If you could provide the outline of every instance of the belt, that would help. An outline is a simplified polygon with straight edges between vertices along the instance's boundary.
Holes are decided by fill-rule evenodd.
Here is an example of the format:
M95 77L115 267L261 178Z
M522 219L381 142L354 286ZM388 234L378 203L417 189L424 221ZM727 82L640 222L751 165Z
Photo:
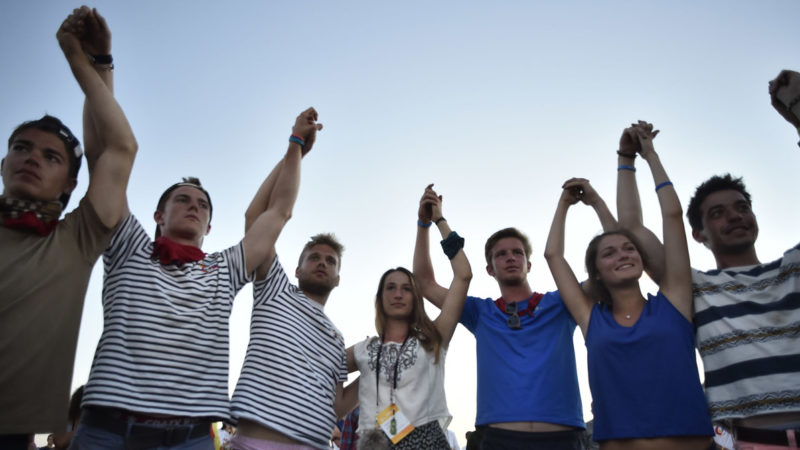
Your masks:
M163 446L174 446L204 436L210 436L211 422L203 422L185 425L150 425L137 423L118 418L105 409L84 408L80 420L88 426L102 429L121 436L125 438L129 447L134 448L149 448Z
M794 433L795 437L800 437L800 429L778 430L762 429L743 427L735 427L733 430L733 434L736 440L742 440L741 441L765 444L788 446L789 444L789 440L788 433Z

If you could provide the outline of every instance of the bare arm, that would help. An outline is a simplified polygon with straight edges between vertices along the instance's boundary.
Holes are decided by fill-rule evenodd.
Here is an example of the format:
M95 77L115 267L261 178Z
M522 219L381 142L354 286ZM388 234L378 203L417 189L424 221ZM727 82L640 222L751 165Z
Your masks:
M437 307L441 309L449 290L440 285L436 282L433 268L430 256L429 227L425 227L418 225L416 241L413 259L413 272L416 279L420 286L424 297ZM418 213L418 222L424 224L432 224L432 202L440 200L433 190L431 184L426 189L420 201L420 205Z
M637 239L644 250L645 266L651 279L658 284L663 277L664 269L664 251L663 246L657 236L643 224L641 205L634 167L635 157L640 148L635 130L639 125L635 125L624 130L620 142L617 176L617 214L620 227L630 231ZM652 132L654 137L658 134L658 130Z
M584 292L574 273L564 257L565 228L567 212L570 206L578 202L586 190L584 186L589 184L587 180L573 178L564 183L553 220L545 248L545 257L564 304L580 328L584 337L586 336L592 305L592 301Z
M637 133L641 147L641 155L649 164L655 185L661 209L664 241L664 271L663 278L659 284L660 289L670 301L690 322L693 316L693 304L690 261L680 202L676 192L665 171L653 146L652 140L655 135L650 127L637 127Z
M243 241L247 274L257 268L257 279L264 278L275 255L274 245L281 231L290 218L299 190L301 161L303 154L303 147L295 142L290 142L286 154L261 185L246 214L246 231ZM305 138L313 137L322 126L316 123L317 113L313 108L309 108L298 116L292 131L296 135ZM265 209L253 219L258 208Z
M57 38L72 71L86 98L86 106L88 113L94 120L95 138L100 145L93 144L87 147L87 160L92 161L87 197L94 207L102 223L109 227L115 226L127 212L126 189L138 145L124 113L107 85L89 61L83 46L83 38L86 34L86 25L88 8L82 8L72 14L65 20L57 33Z
M453 279L446 293L439 316L434 320L434 324L442 337L442 345L447 348L461 316L472 274L469 262L462 247L450 261L453 272ZM443 240L447 239L452 231L447 221L443 218L441 206L441 198L433 192L432 196L423 197L431 206L432 213L431 218L435 222ZM426 190L426 194L431 188L430 185Z
M336 390L336 395L334 403L334 412L335 412L338 420L344 417L358 405L358 392L360 377L343 388L343 383L338 383Z
M85 17L84 21L85 31L82 41L82 46L87 55L111 55L111 35L110 30L104 18L94 9L89 10L85 5L79 9L84 11ZM104 144L100 139L97 129L96 122L89 104L85 100L83 111L83 134L85 153L89 172L92 173L97 159L104 149ZM113 64L93 64L94 68L104 83L113 94Z

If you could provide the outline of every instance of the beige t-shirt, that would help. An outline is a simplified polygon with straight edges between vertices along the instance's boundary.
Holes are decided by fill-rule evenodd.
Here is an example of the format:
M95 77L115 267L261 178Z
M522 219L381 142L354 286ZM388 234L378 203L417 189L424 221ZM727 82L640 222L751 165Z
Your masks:
M78 207L64 218L50 235L43 237L34 233L0 226L0 345L0 434L63 432L66 427L71 382L76 346L84 299L91 271L96 261L111 239L114 230L103 225L90 202L83 198Z

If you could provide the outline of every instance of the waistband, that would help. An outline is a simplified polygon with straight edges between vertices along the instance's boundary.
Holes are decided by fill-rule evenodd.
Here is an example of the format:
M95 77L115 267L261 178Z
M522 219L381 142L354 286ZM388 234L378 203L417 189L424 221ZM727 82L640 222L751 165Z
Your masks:
M137 414L111 408L92 408L83 408L80 421L88 426L101 429L108 432L122 436L136 443L136 447L143 448L178 445L190 440L205 436L210 437L211 422L205 419L174 417L161 418ZM151 421L144 424L140 421Z
M743 427L734 427L733 433L735 440L748 442L786 446L790 445L790 436L793 438L794 442L798 442L800 435L800 429L776 430L763 429Z

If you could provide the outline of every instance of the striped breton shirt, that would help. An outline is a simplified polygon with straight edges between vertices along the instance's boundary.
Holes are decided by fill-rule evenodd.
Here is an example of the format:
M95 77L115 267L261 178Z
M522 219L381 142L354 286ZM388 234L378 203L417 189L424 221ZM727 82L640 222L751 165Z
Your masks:
M704 272L693 270L693 282L697 344L704 363L706 391L713 421L750 417L762 414L800 412L800 244L786 252L782 258L769 263Z
M153 243L137 219L130 214L117 231L104 254L104 276L103 293L104 327L85 389L82 405L113 407L141 413L160 414L175 416L229 418L228 375L229 317L235 295L249 280L245 267L244 251L241 243L221 252L209 254L203 260L191 263L162 265L152 257ZM212 349L227 349L221 352Z
M250 340L242 370L231 403L233 418L250 420L312 447L327 449L331 433L336 421L333 405L337 383L347 380L346 356L343 337L325 313L321 304L308 298L300 289L290 283L284 269L276 256L265 279L254 282L254 304L251 321Z

